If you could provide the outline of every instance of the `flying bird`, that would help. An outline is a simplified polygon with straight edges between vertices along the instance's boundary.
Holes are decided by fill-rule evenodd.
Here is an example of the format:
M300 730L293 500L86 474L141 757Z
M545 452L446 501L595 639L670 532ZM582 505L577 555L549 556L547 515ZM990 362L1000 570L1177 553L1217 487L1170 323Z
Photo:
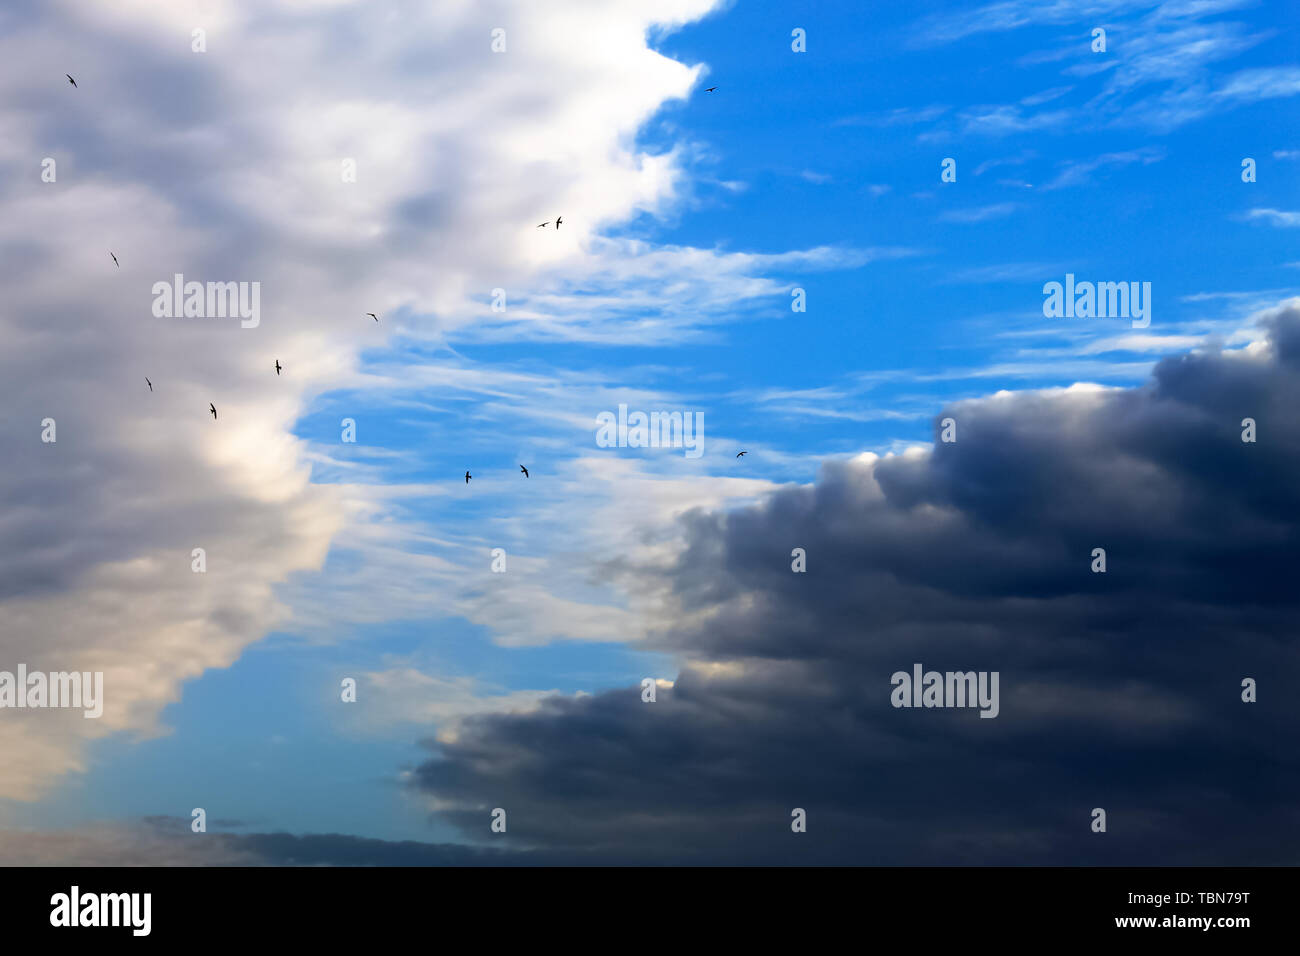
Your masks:
M549 225L551 221L547 221L538 225L537 228L543 228Z
M562 222L562 215L561 217L557 217L556 221L556 225L557 231L560 226Z
M466 484L468 484L472 476L468 470L465 474L465 480Z
M741 450L735 457L739 458L747 454L747 451Z
M521 464L520 466L522 474L527 478L530 476L527 468Z
M110 250L110 254L116 266L120 268L120 264L116 256Z
M151 392L153 391L152 384L150 380L146 376L146 381L150 391Z
M374 318L376 322L379 322L379 318L376 314L372 312L365 313Z
M708 88L704 91L707 93L711 93L717 90L719 88L715 86L713 87Z
M215 421L217 418L217 412L214 405L210 402L210 410L212 415Z
M281 366L277 359L275 363L275 369L278 376L281 370Z
M65 74L71 84L74 88L78 88L74 78L72 78L70 74Z

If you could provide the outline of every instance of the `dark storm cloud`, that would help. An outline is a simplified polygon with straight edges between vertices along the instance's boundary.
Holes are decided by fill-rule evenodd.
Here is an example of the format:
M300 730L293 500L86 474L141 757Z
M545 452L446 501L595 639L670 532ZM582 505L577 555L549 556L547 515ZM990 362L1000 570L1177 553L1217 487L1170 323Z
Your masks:
M1163 361L1143 388L1002 394L952 405L937 416L957 421L957 441L924 454L827 464L815 486L784 489L759 506L728 514L696 512L685 517L688 545L668 572L641 569L635 585L664 596L665 619L652 644L689 659L673 688L660 687L657 703L641 703L639 687L549 702L533 713L469 717L417 773L417 783L465 833L486 835L491 808L508 810L507 846L639 861L728 862L1223 864L1294 863L1300 843L1294 806L1297 662L1292 628L1300 592L1293 584L1300 506L1300 309L1291 304L1269 319L1269 347L1233 353L1194 353ZM981 720L975 710L894 709L889 675L917 662L932 670L1000 671L1001 714ZM1242 703L1240 682L1247 675L1260 681L1260 702ZM808 834L790 833L790 810L808 810ZM1093 807L1108 810L1108 833L1089 832ZM791 573L790 551L807 549L808 573ZM1107 574L1089 570L1096 546L1107 549ZM1257 421L1260 440L1243 444L1241 420Z

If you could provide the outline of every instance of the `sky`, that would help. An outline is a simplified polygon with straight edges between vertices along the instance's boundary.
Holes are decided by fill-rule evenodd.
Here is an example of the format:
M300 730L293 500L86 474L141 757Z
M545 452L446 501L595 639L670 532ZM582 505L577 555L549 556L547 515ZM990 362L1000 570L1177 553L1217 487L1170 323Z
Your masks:
M699 0L191 0L11 1L0 12L0 446L0 670L103 672L104 710L0 709L0 857L18 863L472 863L1263 864L1296 862L1295 564L1300 466L1300 44L1289 4L1238 0L1075 0L900 4ZM891 674L925 668L1000 673L999 716L891 706ZM1047 315L1045 285L1068 278L1144 288L1147 317ZM257 316L159 315L157 284L187 281L257 284ZM697 448L609 446L598 423L621 408L694 421Z

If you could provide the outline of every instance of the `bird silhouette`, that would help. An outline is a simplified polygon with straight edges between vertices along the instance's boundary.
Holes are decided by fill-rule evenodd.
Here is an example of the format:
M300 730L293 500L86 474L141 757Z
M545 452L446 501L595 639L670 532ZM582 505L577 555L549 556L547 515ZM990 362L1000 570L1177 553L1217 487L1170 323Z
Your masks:
M707 93L711 93L717 90L719 88L715 86L716 87L711 87L706 89L705 92Z
M558 230L562 222L562 215L561 217L557 217L556 221L556 226L557 230Z
M152 392L153 390L151 381L146 376L146 381L150 391Z
M538 225L537 228L543 228L549 225L551 221L547 221Z
M468 470L465 474L465 483L468 484L472 476Z
M372 312L365 313L374 318L376 322L379 322L379 318L376 314Z
M747 451L741 450L735 457L739 458L747 454Z
M215 421L217 418L217 412L214 405L210 402L210 410L212 415Z
M110 250L110 254L116 266L120 268L120 264L116 256Z
M77 88L76 80L72 78L70 74L65 74L69 81L71 85L75 88Z
M524 477L529 478L529 473L527 468L521 464L520 467Z
M278 376L281 370L281 366L277 359L275 363L275 369Z

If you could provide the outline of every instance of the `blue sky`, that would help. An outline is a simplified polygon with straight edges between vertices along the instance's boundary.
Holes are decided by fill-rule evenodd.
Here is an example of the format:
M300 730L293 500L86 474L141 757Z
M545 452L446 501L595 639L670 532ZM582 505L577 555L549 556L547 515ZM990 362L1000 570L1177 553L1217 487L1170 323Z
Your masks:
M285 424L312 485L334 486L338 526L321 567L294 569L273 591L286 617L222 665L183 679L150 728L125 727L88 747L83 772L67 774L36 804L7 800L5 820L20 827L60 828L185 815L195 805L247 832L339 833L393 840L467 840L407 785L409 772L437 751L429 739L466 713L529 705L544 694L585 695L676 676L684 657L653 640L654 622L622 559L658 560L678 542L665 515L754 505L780 487L813 483L827 462L930 445L941 408L1003 390L1144 383L1158 359L1213 342L1239 349L1254 339L1253 316L1300 291L1300 154L1296 28L1288 4L1144 2L878 4L737 1L674 29L650 28L647 43L662 56L699 69L684 97L668 96L621 143L622 154L671 157L672 187L617 214L577 201L536 205L536 221L559 214L592 255L537 263L566 233L520 224L527 255L455 280L435 254L403 273L425 296L339 303L347 345L356 361L318 360ZM704 413L705 455L693 461L677 450L597 448L594 416L617 405ZM1153 322L1143 330L1120 318L1044 319L1042 286L1069 273L1086 280L1151 282ZM362 679L362 701L342 706L336 688L345 675ZM511 570L491 573L490 548L506 548ZM488 308L496 284L507 290L506 313ZM343 418L357 421L356 444L339 441ZM956 159L957 181L940 182L941 162ZM807 52L791 51L793 28L806 29ZM793 288L806 290L807 312L791 312ZM1106 52L1091 51L1093 27L1106 29ZM302 364L278 344L290 381ZM1243 158L1256 160L1257 182L1242 182ZM282 255L310 257L310 247L285 245ZM435 151L428 176L436 180L445 154ZM418 215L396 202L392 216Z

